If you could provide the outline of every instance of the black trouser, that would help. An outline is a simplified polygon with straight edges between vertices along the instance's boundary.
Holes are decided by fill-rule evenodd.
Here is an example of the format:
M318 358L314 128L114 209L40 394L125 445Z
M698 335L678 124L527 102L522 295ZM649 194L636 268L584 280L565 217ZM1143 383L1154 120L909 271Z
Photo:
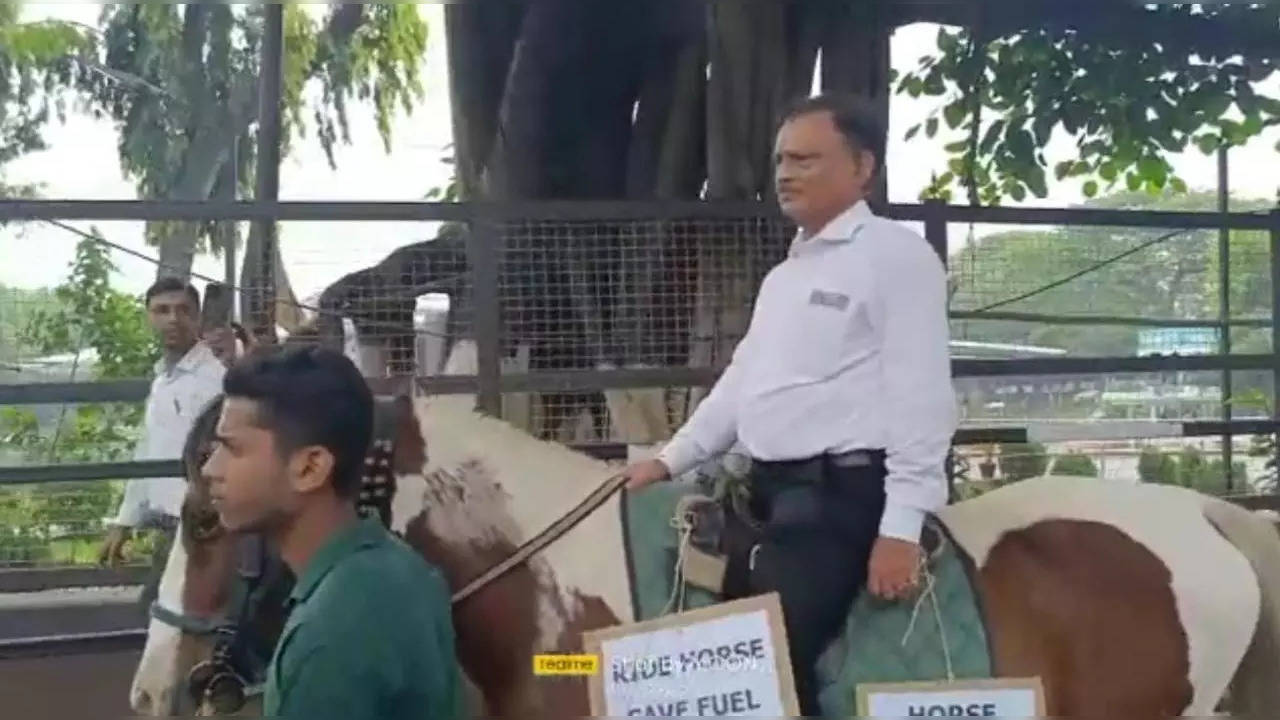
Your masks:
M841 468L829 458L781 463L755 462L749 479L752 514L763 523L763 532L748 579L751 594L778 591L782 606L800 710L806 717L819 715L815 666L818 657L840 631L853 601L866 583L869 554L878 534L885 501L883 453L875 452L869 464Z

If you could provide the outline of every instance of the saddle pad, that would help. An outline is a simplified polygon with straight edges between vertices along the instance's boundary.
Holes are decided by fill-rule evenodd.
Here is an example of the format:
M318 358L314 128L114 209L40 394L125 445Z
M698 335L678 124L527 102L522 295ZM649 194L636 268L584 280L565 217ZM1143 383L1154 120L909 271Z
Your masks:
M856 689L859 684L872 683L947 680L946 654L949 654L954 679L990 678L992 673L987 633L970 577L967 558L949 539L944 541L930 565L934 583L932 596L923 595L912 627L912 615L916 607L916 600L892 603L877 600L864 590L853 605L843 631L820 657L817 670L820 689L819 701L825 716L851 717L856 715ZM935 615L934 597L939 613Z
M628 569L636 622L661 616L672 594L673 576L679 549L679 532L670 524L677 505L681 497L697 492L696 486L674 483L658 483L639 492L624 491L619 504L627 546ZM717 600L712 593L686 582L684 592L684 610L715 604ZM680 606L673 606L672 612L678 611Z

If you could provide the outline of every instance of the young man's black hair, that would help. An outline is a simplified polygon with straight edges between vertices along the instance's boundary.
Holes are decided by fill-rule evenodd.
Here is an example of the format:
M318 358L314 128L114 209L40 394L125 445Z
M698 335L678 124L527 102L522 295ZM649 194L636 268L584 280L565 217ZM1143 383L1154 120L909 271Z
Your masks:
M785 114L784 121L819 112L830 112L837 129L854 151L865 150L871 153L875 160L877 174L883 166L887 141L887 131L874 107L858 96L842 93L833 93L806 98L794 103Z
M226 374L223 387L227 398L244 398L256 402L257 425L272 432L279 452L284 456L301 447L316 445L326 448L334 457L333 483L335 491L342 498L356 498L360 487L364 459L371 439L373 420L373 398L369 387L352 361L336 350L313 346L255 353L234 366Z
M158 279L147 289L144 299L144 306L149 306L152 299L159 294L171 292L185 292L192 300L197 311L200 307L200 295L194 286L177 277L167 276Z

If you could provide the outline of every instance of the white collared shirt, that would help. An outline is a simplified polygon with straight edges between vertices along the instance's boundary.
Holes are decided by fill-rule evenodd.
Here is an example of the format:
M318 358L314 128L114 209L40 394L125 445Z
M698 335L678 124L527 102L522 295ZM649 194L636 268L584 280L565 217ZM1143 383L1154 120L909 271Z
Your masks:
M886 504L879 533L917 542L925 515L946 503L945 461L959 418L951 377L946 273L936 253L924 239L904 226L876 216L861 202L842 213L812 238L797 235L788 258L768 272L761 286L748 330L716 385L658 456L676 477L729 448L737 439L752 457L763 460L791 460L861 449L886 449Z
M170 369L166 369L163 359L156 364L155 375L146 404L143 434L134 451L134 460L180 460L187 435L196 418L212 399L221 393L225 367L205 343L199 342ZM186 488L184 478L177 477L135 479L128 482L122 503L114 523L125 526L138 527L158 515L179 516Z

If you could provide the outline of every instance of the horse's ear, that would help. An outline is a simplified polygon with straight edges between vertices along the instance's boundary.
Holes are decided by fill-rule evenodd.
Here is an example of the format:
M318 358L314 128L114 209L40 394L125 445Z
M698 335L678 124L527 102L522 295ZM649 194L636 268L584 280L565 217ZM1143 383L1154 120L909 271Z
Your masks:
M394 447L393 470L398 473L416 473L424 471L427 461L427 452L426 443L409 395L397 394L392 403L392 410L394 417Z

